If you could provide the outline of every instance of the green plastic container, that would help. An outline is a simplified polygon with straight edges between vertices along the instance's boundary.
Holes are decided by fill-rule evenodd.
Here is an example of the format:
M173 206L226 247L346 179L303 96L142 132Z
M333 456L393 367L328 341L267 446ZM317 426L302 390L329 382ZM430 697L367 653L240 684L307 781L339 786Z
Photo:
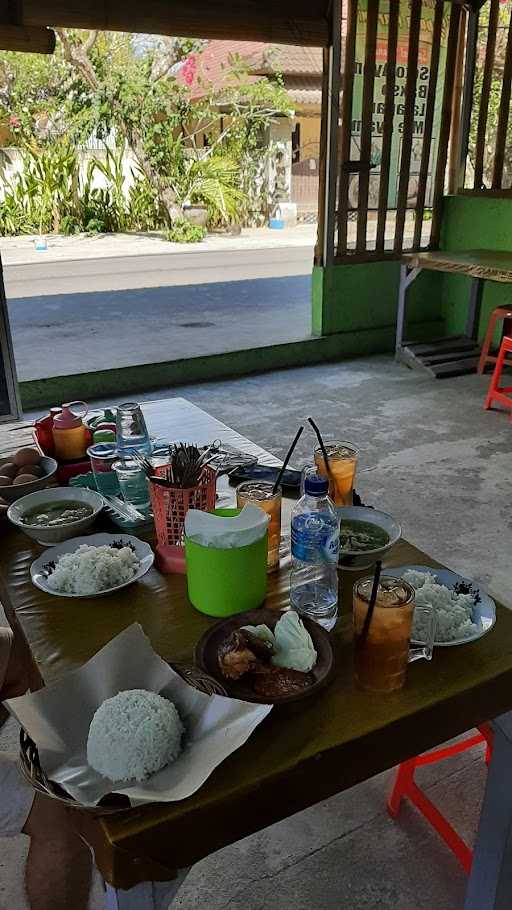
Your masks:
M206 615L217 617L227 617L237 613L259 607L265 599L267 587L267 533L260 540L245 547L226 549L204 547L185 537L185 545L188 591L189 599L195 608ZM218 509L213 513L222 517L233 517L240 513L240 509Z

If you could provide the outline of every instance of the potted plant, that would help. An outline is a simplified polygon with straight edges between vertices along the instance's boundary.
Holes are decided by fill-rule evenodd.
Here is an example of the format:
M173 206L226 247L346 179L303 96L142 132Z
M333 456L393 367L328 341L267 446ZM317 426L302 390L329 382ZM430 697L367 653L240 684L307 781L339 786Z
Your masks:
M204 228L206 227L208 219L208 209L207 205L200 203L193 203L187 199L182 203L183 216L185 220L194 225Z

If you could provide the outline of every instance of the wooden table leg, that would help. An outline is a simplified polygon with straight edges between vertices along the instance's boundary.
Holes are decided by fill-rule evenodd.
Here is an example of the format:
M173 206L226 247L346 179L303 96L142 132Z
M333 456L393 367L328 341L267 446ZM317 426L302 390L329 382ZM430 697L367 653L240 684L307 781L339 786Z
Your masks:
M510 910L512 903L512 785L511 780L512 758L512 711L493 720L494 744L473 858L473 864L466 895L465 910Z
M478 337L479 326L484 280L480 278L472 278L471 282L470 291L469 303L465 333L466 337L476 341Z
M180 871L174 880L166 882L144 882L128 890L116 889L106 883L106 910L168 910L188 873L189 869Z

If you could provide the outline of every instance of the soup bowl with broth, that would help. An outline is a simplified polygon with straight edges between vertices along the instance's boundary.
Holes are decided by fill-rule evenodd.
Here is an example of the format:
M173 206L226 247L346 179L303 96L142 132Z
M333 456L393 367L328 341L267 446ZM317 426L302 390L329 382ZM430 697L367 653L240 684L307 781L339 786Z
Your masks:
M46 546L50 546L83 534L91 528L104 505L103 497L99 493L85 488L59 487L33 493L18 500L9 507L7 514L10 521L31 538Z
M362 506L336 508L337 513L340 518L340 538L339 565L346 569L362 570L368 568L383 557L400 538L402 533L401 527L397 521L387 513L374 509Z

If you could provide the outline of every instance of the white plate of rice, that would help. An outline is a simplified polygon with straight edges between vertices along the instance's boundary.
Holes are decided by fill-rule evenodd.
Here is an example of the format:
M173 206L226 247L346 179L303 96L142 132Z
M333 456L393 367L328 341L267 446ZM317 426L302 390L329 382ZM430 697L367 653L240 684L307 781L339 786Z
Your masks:
M57 596L80 598L106 595L123 588L139 580L149 571L154 561L154 554L149 544L130 535L99 533L93 535L77 537L45 550L41 556L32 563L30 571L33 584L47 593Z
M495 602L477 583L450 570L416 565L385 569L385 574L400 578L412 585L416 592L416 603L420 605L433 604L436 613L437 625L435 645L443 647L465 644L479 639L493 628L496 620L496 609ZM421 619L413 622L413 644L420 644L426 641Z

